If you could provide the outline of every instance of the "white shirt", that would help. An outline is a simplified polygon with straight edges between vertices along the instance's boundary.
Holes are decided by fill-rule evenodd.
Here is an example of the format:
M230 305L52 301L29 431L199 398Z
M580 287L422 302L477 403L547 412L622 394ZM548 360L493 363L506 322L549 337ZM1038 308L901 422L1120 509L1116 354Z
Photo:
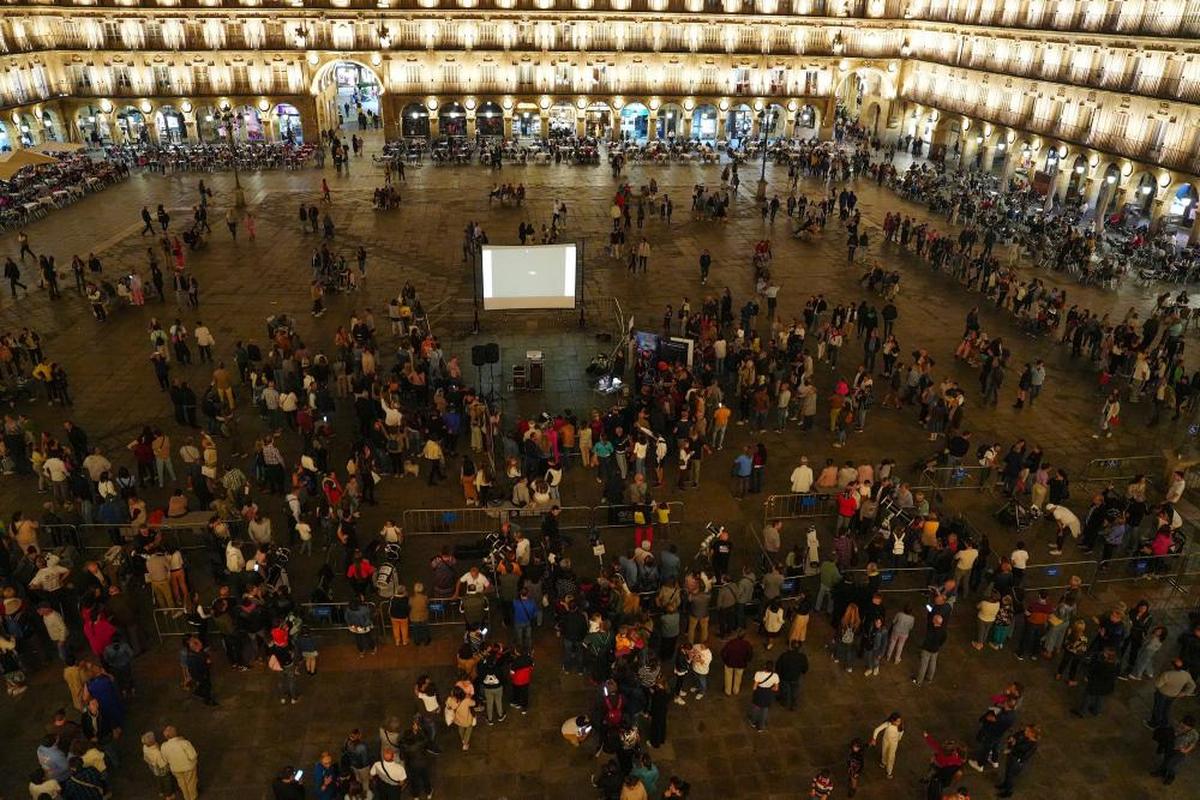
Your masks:
M794 469L791 475L791 491L795 493L808 493L811 489L814 478L813 469L806 464L802 464Z
M226 545L226 567L229 572L234 573L239 573L245 570L245 557L241 550L236 544L231 541Z
M197 327L193 332L198 346L212 346L216 343L210 331L207 327L202 325Z
M903 730L886 720L874 729L872 735L872 739L878 739L881 733L883 734L883 741L888 744L897 744L903 736Z
M1182 495L1186 487L1186 481L1182 479L1177 479L1172 481L1165 495L1165 501L1173 504L1178 502ZM49 460L45 463L49 464Z
M1029 558L1029 554L1026 550L1018 549L1012 552L1010 556L1010 560L1014 569L1025 569Z
M176 736L163 743L160 747L160 751L167 762L172 772L180 773L190 771L196 768L198 761L197 753L190 741L180 736Z
M471 572L469 571L463 574L459 580L460 585L464 584L468 587L474 587L478 593L484 593L490 588L491 584L489 579L481 572L476 576L472 576Z
M770 689L780 685L780 678L776 672L763 670L755 673L754 678L754 688L761 688Z
M691 662L692 670L698 675L708 675L713 656L712 651L706 647L702 648L696 647L692 649Z
M1059 524L1068 529L1073 538L1078 538L1081 534L1081 523L1077 515L1069 509L1061 505L1055 505L1054 509L1050 512L1052 518Z
M68 469L65 463L62 459L55 457L49 457L43 464L43 473L50 478L52 482L60 482L66 480L68 473Z
M56 565L48 565L39 569L29 584L30 588L39 589L46 592L55 592L62 588L64 580L70 573L66 568Z
M407 778L407 774L404 767L401 763L394 761L388 761L386 762L381 760L374 763L371 768L370 773L382 782L386 784L397 786L405 782Z
M531 548L529 540L524 537L516 541L515 550L515 558L518 564L524 567L530 563L530 556Z

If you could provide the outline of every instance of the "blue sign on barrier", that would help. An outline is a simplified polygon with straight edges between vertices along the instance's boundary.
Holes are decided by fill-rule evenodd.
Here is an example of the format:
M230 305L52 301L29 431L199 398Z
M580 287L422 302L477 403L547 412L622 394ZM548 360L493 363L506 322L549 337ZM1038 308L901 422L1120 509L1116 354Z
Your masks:
M1045 569L1045 573L1047 577L1055 577L1059 575L1061 571L1059 567L1050 567Z

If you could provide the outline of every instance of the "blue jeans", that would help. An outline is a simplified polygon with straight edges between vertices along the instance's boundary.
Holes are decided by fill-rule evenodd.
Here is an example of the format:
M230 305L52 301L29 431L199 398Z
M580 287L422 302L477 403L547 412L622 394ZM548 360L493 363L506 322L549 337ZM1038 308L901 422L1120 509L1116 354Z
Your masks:
M529 623L515 625L513 631L514 645L527 652L532 651L532 628Z
M699 694L703 694L707 692L708 674L701 674L693 672L692 674Z
M769 711L769 707L752 704L750 708L749 716L751 724L758 730L764 730L767 726Z
M1076 711L1081 715L1097 715L1101 712L1103 703L1103 696L1085 692L1082 698L1080 705Z
M819 612L824 610L825 603L828 599L829 603L831 613L832 611L832 596L831 589L822 584L819 588L815 604L815 610Z
M566 671L583 672L582 653L582 644L564 638L562 641L563 651L562 668Z
M1164 695L1160 691L1155 691L1153 698L1153 703L1151 715L1149 721L1150 725L1157 728L1169 725L1169 714L1173 699Z

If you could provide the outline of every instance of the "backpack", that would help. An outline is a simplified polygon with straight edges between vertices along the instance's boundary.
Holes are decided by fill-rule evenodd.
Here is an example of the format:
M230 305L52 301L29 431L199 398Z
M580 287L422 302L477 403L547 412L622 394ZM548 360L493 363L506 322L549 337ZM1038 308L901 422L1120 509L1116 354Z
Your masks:
M853 644L855 637L855 630L851 627L847 627L843 632L841 636L841 642L844 644Z
M615 728L620 725L623 717L623 711L624 701L623 696L618 694L615 698L615 703L613 702L614 698L610 697L605 697L604 701L605 713L605 722L607 726Z

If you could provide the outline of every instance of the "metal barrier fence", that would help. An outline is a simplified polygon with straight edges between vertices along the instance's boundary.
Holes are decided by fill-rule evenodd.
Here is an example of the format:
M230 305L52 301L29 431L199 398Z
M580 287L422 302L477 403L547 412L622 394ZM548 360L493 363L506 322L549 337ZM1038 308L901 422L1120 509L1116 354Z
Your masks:
M934 570L929 567L905 567L901 568L879 568L880 583L878 591L882 593L916 593L927 594L930 588L934 583ZM865 582L867 578L866 570L854 569L842 573L844 577L856 582Z
M1033 564L1027 566L1022 577L1021 588L1028 591L1050 590L1071 588L1073 578L1078 578L1085 589L1090 588L1095 581L1097 565L1096 561L1073 561L1050 564Z
M1178 570L1171 579L1172 586L1175 590L1187 594L1200 582L1200 552L1186 554L1181 558Z
M58 524L41 526L41 545L52 547L70 544L83 553L96 557L107 551L110 547L127 543L136 536L137 527L126 523L116 525L87 523L83 524ZM174 521L151 527L160 532L165 543L174 546L183 551L210 549L213 540L206 517L202 522L184 523ZM233 534L241 530L241 519L224 520Z
M805 493L770 495L763 504L763 524L782 519L835 517L837 512L836 494L811 492Z
M1142 555L1114 558L1096 563L1095 584L1103 584L1137 580L1170 580L1175 577L1182 566L1187 563L1187 557L1183 554L1177 554L1162 556Z
M995 473L994 468L959 464L957 465L930 467L926 469L923 476L927 482L939 491L962 490L972 490L981 491L988 488L988 484Z
M773 521L783 519L822 518L831 518L837 516L836 491L820 492L774 494L767 497L763 504L763 523L767 524ZM924 492L931 501L936 500L934 492L939 488L930 482L923 482L919 484L909 484L909 488L913 493Z
M188 621L186 608L153 608L153 616L155 630L159 640L161 641L168 637L185 636L198 632Z
M504 520L518 522L522 519L538 518L549 509L533 510L491 506L483 507L428 509L405 509L400 522L407 536L456 534L481 535L497 531ZM593 508L585 506L568 506L560 508L559 527L563 530L591 530Z
M659 503L653 510L647 511L645 505L605 505L597 506L592 509L592 528L596 530L631 527L652 523L659 527L666 526L677 526L683 521L684 505L681 501L671 501L666 503ZM637 513L643 513L642 522L638 522Z
M1127 481L1143 473L1153 483L1161 482L1166 465L1165 457L1157 455L1092 459L1084 470L1083 479L1090 481Z
M77 525L63 523L49 525L40 525L38 530L39 534L38 539L39 547L43 550L48 550L67 545L75 547L78 551L82 549L82 543Z
M346 619L346 613L350 605L350 602L325 602L321 603L304 603L298 604L303 622L312 630L319 631L350 630ZM380 609L374 602L365 602L364 605L368 606L373 627L378 628L384 627Z
M523 520L538 520L550 509L522 509L507 507L469 507L448 509L406 509L402 515L402 525L407 536L459 534L482 535L497 531L503 521L510 520L518 524ZM671 501L646 512L646 506L638 505L561 506L557 525L561 531L587 531L634 527L642 523L637 521L637 512L646 513L645 519L657 526L677 526L683 521L684 502Z
M428 625L435 626L465 625L462 608L462 600L451 598L431 598L428 600L429 620ZM490 621L492 608L492 604L489 598L485 596L484 618Z

